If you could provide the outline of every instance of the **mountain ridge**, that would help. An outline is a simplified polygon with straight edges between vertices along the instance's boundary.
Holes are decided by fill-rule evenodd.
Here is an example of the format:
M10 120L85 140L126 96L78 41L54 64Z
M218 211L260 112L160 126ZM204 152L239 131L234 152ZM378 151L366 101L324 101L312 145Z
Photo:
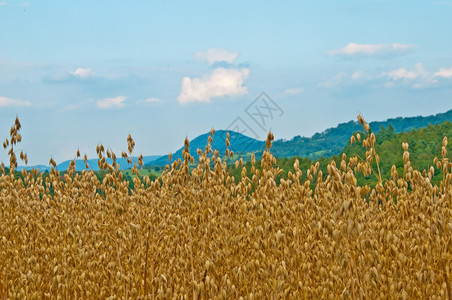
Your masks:
M234 131L216 130L211 145L211 149L219 151L220 155L224 155L226 148L226 136L229 131L231 146L228 147L230 151L237 153L253 152L261 150L265 143L264 141L260 141ZM198 157L197 153L197 149L205 150L210 132L198 136L190 141L189 151L192 156L196 158ZM165 165L170 162L167 154L154 161L144 165ZM172 161L182 158L182 152L185 147L182 147L173 153Z
M310 137L306 137L296 136L290 140L286 141L281 139L274 142L271 151L274 156L281 157L300 156L309 158L315 160L323 156L327 157L339 154L346 145L349 139L354 132L362 130L362 126L356 121L350 121L346 123L341 123L334 127L329 128L320 133L317 133ZM446 112L427 116L403 117L391 118L384 121L374 121L369 123L370 128L376 135L383 125L385 128L391 125L396 133L401 132L405 132L428 126L429 124L433 125L441 123L445 121L452 121L452 109Z
M99 171L98 160L96 157L95 159L88 159L85 164L82 159L76 159L76 171L88 170ZM43 165L38 165L34 166L18 166L17 170L19 171L23 169L29 170L34 169L38 169L43 172L50 171L51 167ZM132 164L128 164L125 158L120 157L116 158L116 162L120 165L120 170L129 169L134 165ZM66 171L69 165L72 160L66 160L61 163L57 164L57 170L61 172ZM148 156L143 156L143 160L144 164L149 163L152 161L161 157L161 155L152 155ZM106 159L107 162L111 164L113 159ZM132 157L132 160L138 161L138 157ZM89 165L89 169L86 168L86 163L90 164Z
M290 157L294 156L307 157L313 160L319 159L321 157L329 157L339 154L343 150L352 134L363 129L357 121L351 121L344 123L340 123L336 127L332 127L308 137L296 136L289 140L285 140L281 139L274 141L271 150L272 154L277 157ZM384 121L373 121L369 123L371 129L376 135L382 127L387 127L391 125L396 133L401 132L405 132L431 125L439 124L445 121L452 121L452 109L446 112L425 116L403 117L390 118ZM224 155L226 148L226 143L225 143L227 132L229 132L231 146L227 147L236 154L244 154L252 152L257 152L257 154L265 149L265 141L256 140L243 134L234 131L216 130L211 146L213 150L218 150L220 155ZM198 148L204 151L210 132L207 132L196 137L190 141L190 154L196 158L198 157L197 152ZM163 166L170 162L167 155L151 155L149 156L144 156L144 166ZM50 167L42 165L28 167L18 166L17 170L37 168L43 171L50 170ZM71 160L67 160L57 165L58 171L66 171ZM181 147L177 151L173 153L173 161L182 158L182 152L185 147ZM88 162L92 170L98 170L97 162L97 158L88 160ZM122 170L132 167L126 163L125 159L119 158L117 160L120 164ZM82 160L76 160L76 170L81 172L85 165Z
M362 126L356 121L351 121L344 123L340 123L336 127L332 127L308 137L295 136L290 140L279 139L274 142L271 149L272 154L277 157L287 157L298 156L307 157L314 160L339 154L347 144L351 136L354 132L362 130ZM390 118L384 121L373 121L369 123L371 129L376 135L383 125L385 128L391 125L396 133L409 131L430 125L435 125L447 121L452 121L452 109L446 112L433 115L408 117L402 117ZM213 137L212 148L218 150L222 156L225 150L225 135L227 131L223 130L218 130ZM233 131L229 131L231 136L231 145L230 150L237 154L241 154L245 153L241 143L237 145L232 137L237 133ZM265 142L253 139L242 134L240 135L254 141L252 150L246 152L258 152L265 150ZM190 154L196 158L196 148L193 148L193 141L203 140L206 145L209 133L205 133L193 139L190 143ZM169 162L167 154L147 165L165 165ZM182 157L183 146L173 154L173 160ZM218 142L217 132L223 135ZM202 146L201 150L205 150Z

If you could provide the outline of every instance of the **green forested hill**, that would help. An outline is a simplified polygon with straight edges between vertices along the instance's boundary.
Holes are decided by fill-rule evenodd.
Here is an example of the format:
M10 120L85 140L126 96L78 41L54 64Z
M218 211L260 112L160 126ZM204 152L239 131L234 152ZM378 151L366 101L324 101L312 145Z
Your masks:
M410 161L413 168L421 171L428 168L433 165L433 159L436 157L441 158L441 154L442 140L446 135L450 141L452 138L452 122L446 121L440 124L432 125L407 132L402 132L397 134L392 126L380 129L376 136L377 139L376 150L380 157L380 168L383 178L389 178L392 165L395 165L399 174L403 174L403 152L402 143L405 142L409 144ZM348 143L343 152L349 155L357 154L363 157L365 153L361 143L352 144ZM437 170L436 175L439 176L441 170ZM451 158L450 151L448 157Z
M297 136L289 140L278 140L273 143L272 150L273 155L280 158L298 156L316 160L322 157L329 157L340 154L346 145L353 133L362 129L358 122L354 121L340 124L336 127L327 129L323 132L314 134L312 137L305 137ZM378 133L381 128L387 128L391 126L394 133L405 132L430 125L439 124L445 121L452 121L452 109L447 112L429 116L401 117L390 119L383 121L370 122L369 126L374 133ZM265 148L265 142L253 139L242 134L233 131L229 131L231 144L229 148L237 154L244 157L245 160L249 159L251 152L255 152L257 157L261 156L262 152ZM227 130L218 130L213 137L212 148L218 150L220 154L224 154L226 148L225 143ZM204 150L210 132L197 137L190 142L190 153L197 159L196 148ZM147 164L149 166L163 166L169 163L167 154ZM173 159L181 158L183 148L181 148L173 154Z
M446 121L440 124L432 125L407 132L396 132L393 126L383 127L376 133L376 151L380 158L380 169L383 179L389 179L392 165L396 165L399 175L403 175L403 152L402 143L406 141L409 145L410 160L413 167L421 171L428 168L433 165L433 159L436 157L441 158L441 151L443 136L447 136L450 142L452 139L452 122ZM365 152L361 142L351 144L348 142L338 155L327 158L320 158L319 161L323 174L326 174L326 166L331 160L335 160L337 165L340 164L342 153L346 154L347 158L357 155L364 158ZM305 175L306 171L316 161L305 157L298 157L284 158L276 158L276 167L282 168L283 172L280 178L286 178L288 171L293 171L293 164L297 158L300 163L300 167ZM360 173L357 177L360 184L373 184L378 180L374 175L365 178ZM241 169L236 169L232 166L230 170L235 178L240 178ZM442 178L440 170L436 170L433 181L437 182ZM245 164L248 170L252 169L249 162ZM363 138L365 136L362 131L358 131ZM447 156L451 159L451 150ZM256 163L257 168L260 169L260 164ZM273 146L270 151L274 154ZM351 133L348 139L350 142Z
M321 133L317 133L310 138L306 137L297 136L288 141L279 140L274 143L272 149L273 156L284 157L298 156L307 157L311 159L318 159L321 157L328 157L339 154L344 148L353 132L361 130L361 126L355 121L349 121L351 122L339 124L336 128L330 128ZM406 117L404 118L400 117L384 121L370 122L369 124L372 131L376 134L382 127L387 128L391 125L395 133L404 132L430 125L439 124L445 121L452 121L452 109L447 112L429 116Z

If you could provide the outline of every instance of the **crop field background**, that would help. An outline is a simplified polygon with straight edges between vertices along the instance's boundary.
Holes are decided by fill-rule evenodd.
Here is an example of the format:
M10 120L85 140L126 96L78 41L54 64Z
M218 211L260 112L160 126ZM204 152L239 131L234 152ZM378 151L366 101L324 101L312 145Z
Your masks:
M365 148L365 157L343 157L339 165L332 161L323 174L318 163L314 163L307 169L301 169L297 159L285 179L274 180L283 171L275 166L275 158L271 153L273 135L269 132L261 161L251 158L251 168L245 168L240 160L231 163L241 171L241 178L232 178L228 170L229 166L209 147L216 134L213 130L197 162L189 153L189 141L185 141L184 158L168 164L161 176L153 180L139 175L141 162L139 158L132 171L136 174L131 185L114 163L108 164L105 159L117 157L112 151L98 144L99 163L106 176L100 181L93 171L74 172L74 162L63 175L54 169L45 177L38 171L14 171L18 159L27 160L26 153L16 153L17 144L21 141L19 119L10 130L10 137L4 144L10 155L10 166L2 166L0 181L0 299L189 299L279 299L283 298L368 299L384 298L395 299L451 299L452 272L452 209L451 164L447 149L447 136L442 140L442 150L426 170L415 170L411 165L408 144L403 143L403 173L393 168L390 179L382 179L379 173L379 157L375 150L375 137L364 120L358 116L366 134L362 136L353 135L351 141ZM376 186L357 185L357 174L377 177ZM122 153L121 157L131 157L135 141L128 136L128 151ZM440 184L431 184L433 174L441 174Z

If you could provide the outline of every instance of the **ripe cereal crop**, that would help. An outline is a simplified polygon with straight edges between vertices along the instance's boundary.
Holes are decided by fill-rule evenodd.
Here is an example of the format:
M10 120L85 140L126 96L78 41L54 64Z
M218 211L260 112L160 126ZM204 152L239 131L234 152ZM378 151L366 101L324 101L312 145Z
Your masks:
M147 177L138 177L138 170L143 163L143 156L133 162L132 155L135 143L131 136L127 136L127 150L118 155L133 163L133 188L123 176L116 161L116 154L102 145L97 146L98 164L105 177L100 181L93 171L75 172L75 159L64 174L58 171L54 160L50 159L51 170L48 175L36 170L16 172L18 159L27 162L27 154L22 152L16 157L16 147L21 140L20 123L17 118L3 146L9 153L9 167L2 164L0 178L0 299L312 299L451 299L452 261L452 207L451 164L447 150L447 136L442 142L442 151L425 172L413 168L410 162L409 144L403 143L403 175L393 168L391 179L383 180L380 174L378 154L375 150L376 138L362 117L357 116L366 134L352 136L350 142L359 143L366 149L365 157L343 155L340 165L331 161L323 174L318 163L302 171L297 159L286 177L277 184L275 178L283 171L275 166L275 158L271 153L273 134L269 132L262 157L251 156L252 167L247 169L241 159L231 163L241 170L241 178L233 178L228 172L226 161L210 147L216 132L212 130L204 149L198 150L199 159L191 156L188 138L184 144L183 159L171 162L160 177L152 181ZM378 178L375 187L359 186L355 177L359 173ZM443 174L439 185L430 183L435 171ZM106 158L114 158L110 165ZM230 145L229 134L225 144Z

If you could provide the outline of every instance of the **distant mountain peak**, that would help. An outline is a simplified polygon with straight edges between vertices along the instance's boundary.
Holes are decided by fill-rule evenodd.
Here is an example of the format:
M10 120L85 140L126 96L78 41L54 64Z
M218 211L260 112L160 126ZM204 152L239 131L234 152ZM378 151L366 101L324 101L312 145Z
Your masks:
M265 145L264 141L257 140L235 131L225 130L220 129L215 131L211 145L212 151L219 150L220 155L224 155L226 148L226 142L227 132L230 136L230 146L227 148L237 154L242 153L254 152L262 150ZM203 152L207 145L210 134L210 131L200 135L190 141L190 153L193 157L198 158L197 149L201 149ZM170 162L167 155L162 157L146 165L165 165ZM182 151L185 147L182 147L173 154L173 161L182 158Z

